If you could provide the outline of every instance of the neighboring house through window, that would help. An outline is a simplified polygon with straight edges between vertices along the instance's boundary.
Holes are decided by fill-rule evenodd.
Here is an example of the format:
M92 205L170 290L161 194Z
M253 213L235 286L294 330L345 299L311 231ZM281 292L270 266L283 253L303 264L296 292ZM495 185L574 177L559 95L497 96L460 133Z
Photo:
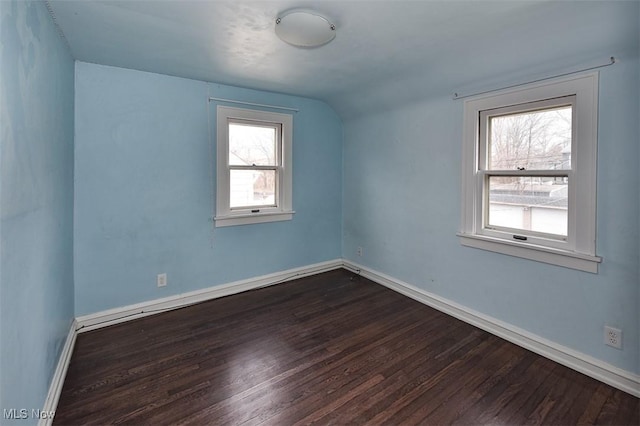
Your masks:
M595 255L596 219L596 163L598 74L592 73L488 94L467 100L464 105L463 184L461 243L465 245L595 273L601 259Z
M293 120L291 115L264 111L217 106L217 179L216 211L215 222L217 227L287 220L291 219L293 214L292 207L292 130Z

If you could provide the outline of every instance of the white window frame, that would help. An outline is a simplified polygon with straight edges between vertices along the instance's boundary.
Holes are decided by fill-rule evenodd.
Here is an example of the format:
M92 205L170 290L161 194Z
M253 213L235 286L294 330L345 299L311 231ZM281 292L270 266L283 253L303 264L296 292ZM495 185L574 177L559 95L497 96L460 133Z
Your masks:
M468 99L464 101L463 157L461 229L458 234L462 245L580 270L597 274L601 258L596 255L596 174L598 91L598 72L593 72L489 93ZM567 175L569 184L568 230L566 238L548 238L544 236L485 227L486 210L488 206L487 186L488 176L510 174L506 172L494 173L486 170L486 157L487 119L500 113L533 110L540 108L566 105L570 102L572 106L571 170L555 170L547 172L514 171L512 175ZM514 235L525 235L527 240L515 239Z
M295 212L292 208L292 157L293 115L259 110L230 107L218 105L216 112L217 157L216 162L216 206L215 227L221 227L290 220ZM229 164L229 125L232 121L255 122L259 124L275 125L281 130L277 138L278 162L276 166L276 185L275 206L236 208L230 208L230 172L231 168Z

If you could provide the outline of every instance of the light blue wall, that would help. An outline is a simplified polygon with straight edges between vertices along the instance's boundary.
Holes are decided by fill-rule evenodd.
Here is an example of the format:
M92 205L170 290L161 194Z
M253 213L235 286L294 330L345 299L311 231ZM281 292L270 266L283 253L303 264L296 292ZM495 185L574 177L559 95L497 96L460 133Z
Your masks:
M250 90L143 72L76 62L75 245L76 314L81 315L333 259L341 257L341 185L342 125L335 113L324 103L308 99ZM211 145L210 134L215 136L215 103L208 116L208 96L287 106L301 109L294 117L294 181L293 202L296 213L291 221L212 229L215 164L215 145ZM156 288L156 274L168 273L168 287Z
M640 78L638 40L615 51L604 37L598 48L579 46L580 55L540 58L537 74L568 71L575 65L616 54L617 65L601 70L598 190L598 254L605 257L598 276L459 246L455 234L459 223L462 102L449 98L458 80L466 91L514 83L532 75L529 68L502 74L500 66L480 77L470 68L456 67L453 79L407 106L381 88L380 97L389 103L349 112L344 128L331 107L313 100L78 62L75 68L75 158L74 153L74 63L41 2L0 2L2 41L0 135L0 408L41 408L73 314L82 315L343 256L629 371L639 372L640 240L639 106ZM208 95L300 108L294 119L294 221L216 229L212 228L214 159L210 136L216 132L207 101ZM602 33L638 34L639 8L637 1L615 6L629 9ZM624 329L625 349L620 352L602 345L602 327L605 323ZM169 286L158 290L154 279L159 272L168 272ZM532 34L512 34L508 43L525 42ZM478 52L468 52L465 62L482 61ZM364 246L364 257L355 256L355 247ZM419 95L418 79L408 83Z
M632 37L616 51L603 39L605 49L589 51L580 57L571 55L564 59L540 57L550 75L575 69L575 64L594 64L615 55L619 63L600 70L597 253L605 259L596 275L461 246L456 236L460 222L461 154L463 101L452 101L451 95L457 88L453 85L421 101L384 112L368 113L345 120L344 165L344 229L343 252L344 257L521 328L629 371L640 372L639 357L639 222L640 211L638 161L639 155L638 100L640 71L637 40ZM638 34L638 3L628 3L615 13L621 19L603 24L618 27L623 34ZM624 334L624 347L621 351L603 345L603 328L605 324L621 328ZM499 86L500 69L496 67L493 74L476 81L476 90ZM526 80L529 70L524 68L519 74L503 75L503 84ZM525 43L536 34L512 34L509 43ZM462 80L473 81L475 69L467 68ZM482 60L482 54L470 52L468 60ZM355 255L358 246L365 248L363 258ZM571 31L589 30L589 24Z
M64 41L60 38L43 2L19 1L0 1L1 49L0 88L1 92L0 127L0 361L0 409L41 409L74 313L73 272L73 155L74 62ZM37 419L17 421L21 424L35 424ZM12 423L0 417L1 424Z

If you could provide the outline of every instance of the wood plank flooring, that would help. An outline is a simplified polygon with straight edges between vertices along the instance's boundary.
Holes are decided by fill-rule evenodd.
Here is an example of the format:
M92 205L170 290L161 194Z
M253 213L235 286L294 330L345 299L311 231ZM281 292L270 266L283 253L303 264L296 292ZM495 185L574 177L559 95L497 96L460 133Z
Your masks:
M637 425L640 421L640 400L505 341L342 269L274 286L210 301L79 335L54 420L54 425L101 424L214 424L218 425L370 424L602 424Z

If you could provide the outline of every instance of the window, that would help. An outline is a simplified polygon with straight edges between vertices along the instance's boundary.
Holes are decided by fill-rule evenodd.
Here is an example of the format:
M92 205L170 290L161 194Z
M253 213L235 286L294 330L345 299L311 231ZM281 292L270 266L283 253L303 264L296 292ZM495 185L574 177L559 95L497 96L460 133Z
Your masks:
M217 106L217 166L216 227L287 220L291 220L293 214L292 207L292 115L286 114Z
M597 88L598 80L597 72L570 78L493 93L467 100L464 105L462 230L459 234L463 245L596 273L598 264L601 260L595 253L596 219L596 197Z

